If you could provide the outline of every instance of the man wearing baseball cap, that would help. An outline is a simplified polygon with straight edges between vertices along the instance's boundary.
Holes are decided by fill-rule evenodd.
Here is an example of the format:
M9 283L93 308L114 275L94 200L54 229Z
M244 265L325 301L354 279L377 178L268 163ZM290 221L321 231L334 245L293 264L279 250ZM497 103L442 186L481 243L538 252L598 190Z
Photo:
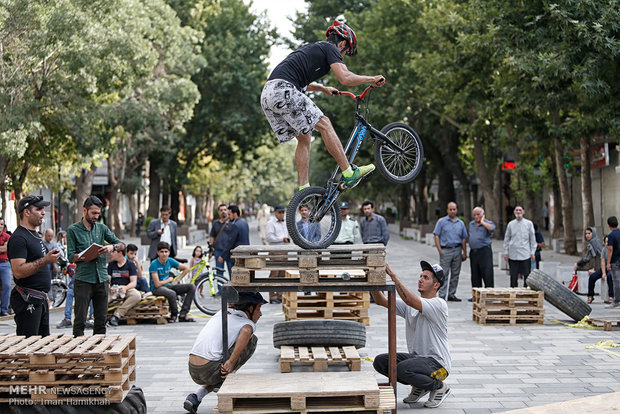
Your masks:
M51 273L49 265L55 263L61 252L56 248L48 252L37 230L43 222L45 214L45 207L49 206L50 202L44 200L42 196L29 195L21 199L18 204L18 212L20 220L20 224L13 233L7 244L7 253L15 281L15 286L11 293L10 304L15 313L16 334L28 337L35 335L46 336L50 334L49 323L49 303L46 293L51 289Z
M346 200L340 203L341 216L342 218L342 223L340 231L334 243L335 244L357 244L361 242L361 236L358 221L353 218L349 215L350 211L350 205Z
M386 263L386 271L393 281L399 296L396 300L396 313L406 320L406 334L408 353L397 353L397 377L399 382L412 386L411 393L402 401L411 404L418 402L424 396L430 392L429 400L424 403L424 407L433 408L440 406L452 390L442 381L450 374L451 362L447 336L448 307L446 301L437 296L437 291L445 282L445 276L442 268L437 264L432 265L425 261L420 261L422 272L419 277L418 286L419 297L403 283ZM376 371L388 377L389 360L387 353L376 356L373 365ZM388 301L383 293L372 291L372 295L378 305L388 307Z

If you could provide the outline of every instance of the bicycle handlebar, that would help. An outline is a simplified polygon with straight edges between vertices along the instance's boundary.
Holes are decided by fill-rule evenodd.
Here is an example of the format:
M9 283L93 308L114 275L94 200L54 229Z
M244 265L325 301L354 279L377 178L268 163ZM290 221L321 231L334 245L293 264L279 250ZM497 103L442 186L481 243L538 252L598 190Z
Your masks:
M372 89L376 87L370 85L363 91L361 95L355 95L354 93L346 91L339 91L338 90L337 95L345 95L351 97L351 98L356 100L358 99L363 100L368 92Z

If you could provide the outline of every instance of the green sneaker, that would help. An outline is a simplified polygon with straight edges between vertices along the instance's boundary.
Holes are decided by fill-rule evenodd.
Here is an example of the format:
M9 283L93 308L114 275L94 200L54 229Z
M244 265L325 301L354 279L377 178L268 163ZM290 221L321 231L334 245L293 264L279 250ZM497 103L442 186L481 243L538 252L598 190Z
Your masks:
M353 170L353 176L349 177L342 176L343 186L348 189L353 188L361 181L361 179L373 172L375 170L375 166L372 164L364 166L356 167Z

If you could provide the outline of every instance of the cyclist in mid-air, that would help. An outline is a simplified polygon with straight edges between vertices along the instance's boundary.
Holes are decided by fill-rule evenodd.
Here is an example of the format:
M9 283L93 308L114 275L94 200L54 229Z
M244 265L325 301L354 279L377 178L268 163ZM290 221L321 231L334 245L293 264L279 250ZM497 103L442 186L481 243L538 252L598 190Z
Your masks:
M379 87L385 84L385 79L382 75L368 76L357 75L349 70L343 61L345 55L355 56L357 52L357 39L352 29L343 23L335 21L326 31L327 40L308 44L288 55L272 72L262 91L261 98L261 105L268 120L280 143L285 143L296 137L298 141L295 158L297 166L300 190L309 186L308 172L309 168L311 136L313 128L319 131L327 149L337 162L342 172L344 184L348 189L356 186L362 178L372 172L376 168L373 164L357 167L350 165L347 159L341 143L329 119L304 92L309 91L319 91L331 97L339 91L335 88L314 83L332 70L341 84L347 86L354 86L366 83Z

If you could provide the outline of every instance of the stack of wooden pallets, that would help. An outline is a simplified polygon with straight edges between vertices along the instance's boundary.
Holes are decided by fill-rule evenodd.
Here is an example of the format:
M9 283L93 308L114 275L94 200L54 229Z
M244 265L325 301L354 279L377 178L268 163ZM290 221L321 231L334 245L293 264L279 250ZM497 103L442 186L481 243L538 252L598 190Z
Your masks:
M286 320L313 319L333 319L354 320L369 325L370 321L368 313L370 305L370 293L366 291L358 292L319 292L307 295L297 292L282 292L282 305ZM364 278L365 272L361 269L354 269L345 271L319 270L320 278L342 278L342 273L347 273L349 278ZM299 278L299 270L286 270L286 278Z
M135 361L136 343L135 335L101 335L74 337L69 335L33 336L28 338L12 335L1 335L0 340L0 402L9 402L15 404L55 404L63 402L99 405L110 403L120 403L129 392L136 378L136 365Z
M508 324L512 325L521 324L543 324L545 311L543 306L544 296L543 292L524 288L473 288L473 320L481 324Z
M395 396L392 387L380 387L372 372L323 372L276 374L230 374L218 392L218 401L217 412L221 414L234 413L285 413L354 412L358 413L363 412L382 414L395 408Z
M326 249L306 250L294 245L264 246L240 246L234 249L231 256L236 261L232 272L231 285L236 286L245 286L259 283L263 285L293 284L310 285L361 284L378 285L385 285L385 246L381 244L367 244L363 245L347 245L331 246ZM296 278L256 278L256 271L286 270L298 269L300 275ZM348 278L341 275L337 277L322 276L319 270L340 270L344 273L351 269L361 269L365 272L363 277L354 277Z
M147 294L137 305L130 309L122 320L126 320L128 325L134 325L139 321L154 321L158 324L166 324L169 313L169 307L168 300L164 297L158 297ZM110 319L116 309L121 306L124 300L118 298L110 301L108 305L108 320Z
M291 364L300 365L312 365L313 371L321 372L328 371L328 365L346 365L352 371L361 371L361 360L357 349L353 346L331 347L313 346L309 347L305 346L281 346L280 368L282 373L291 372Z

